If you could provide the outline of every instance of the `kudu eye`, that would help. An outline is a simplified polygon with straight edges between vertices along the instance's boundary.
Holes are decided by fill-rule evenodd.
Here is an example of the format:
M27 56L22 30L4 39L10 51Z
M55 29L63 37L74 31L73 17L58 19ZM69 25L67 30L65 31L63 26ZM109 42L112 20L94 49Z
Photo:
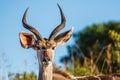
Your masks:
M52 47L52 50L56 49L54 48L56 47Z
M42 48L41 46L41 49L45 49L44 45Z
M40 50L40 47L38 46L36 46L37 50Z

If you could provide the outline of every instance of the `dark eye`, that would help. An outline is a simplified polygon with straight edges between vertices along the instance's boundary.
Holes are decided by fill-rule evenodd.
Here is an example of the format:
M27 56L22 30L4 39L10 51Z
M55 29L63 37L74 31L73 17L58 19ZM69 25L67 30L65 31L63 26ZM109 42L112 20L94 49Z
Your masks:
M54 48L56 47L52 47L52 50L56 49Z
M45 49L44 45L42 48L41 46L41 49Z
M40 48L39 46L36 47L38 51Z

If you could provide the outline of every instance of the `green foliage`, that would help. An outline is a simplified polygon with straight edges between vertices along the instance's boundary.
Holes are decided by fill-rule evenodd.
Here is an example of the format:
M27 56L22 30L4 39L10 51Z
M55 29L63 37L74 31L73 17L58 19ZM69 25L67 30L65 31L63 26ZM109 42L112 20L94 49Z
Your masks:
M114 42L115 49L113 55L115 55L111 58L113 58L113 65L115 65L115 67L113 67L113 71L114 71L120 67L120 33L118 31L114 30L109 30L109 35L110 37ZM117 70L117 72L120 72L120 70ZM117 65L117 66L116 67L116 65Z
M35 72L32 72L28 74L25 72L21 74L17 73L13 79L14 80L37 80L37 76L33 73Z
M115 47L116 47L120 49L120 33L116 32L118 31L113 30L109 30L109 34L110 38L114 41L115 45Z
M87 68L89 67L86 68L84 65L84 67L79 64L78 63L80 62L76 61L74 63L74 70L71 69L70 71L68 68L68 72L69 71L76 76L80 76L81 75L82 76L87 75L91 75L89 68L91 67Z
M110 23L95 24L91 26L86 27L84 30L77 33L74 33L75 44L68 46L68 50L69 54L61 59L61 61L67 61L68 65L70 65L70 62L73 66L74 64L74 67L70 66L68 66L68 70L72 72L72 74L76 75L89 75L104 74L108 74L113 72L119 72L120 70L120 51L119 53L120 47L120 32L119 34L120 28L120 22L108 22Z

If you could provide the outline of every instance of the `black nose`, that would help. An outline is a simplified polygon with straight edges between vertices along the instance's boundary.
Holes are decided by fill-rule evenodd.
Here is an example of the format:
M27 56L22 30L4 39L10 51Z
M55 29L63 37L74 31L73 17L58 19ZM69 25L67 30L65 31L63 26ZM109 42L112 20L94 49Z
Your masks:
M51 59L45 58L43 60L43 65L48 65L50 60Z
M43 62L47 63L45 62L47 62L49 61L45 58L44 57Z

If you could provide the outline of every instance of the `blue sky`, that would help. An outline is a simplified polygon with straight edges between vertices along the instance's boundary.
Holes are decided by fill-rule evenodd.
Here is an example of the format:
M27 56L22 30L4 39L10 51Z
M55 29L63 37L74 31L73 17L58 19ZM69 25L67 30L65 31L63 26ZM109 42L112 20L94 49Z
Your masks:
M0 61L0 69L1 67L2 69L3 65L8 66L10 67L5 68L9 71L14 72L33 71L37 72L38 68L37 64L35 64L37 61L36 57L36 53L34 50L30 49L24 49L20 46L19 39L19 32L24 31L29 32L29 31L23 28L21 19L25 10L29 7L29 10L27 16L27 20L29 24L33 26L38 30L39 30L43 37L48 37L51 32L56 26L60 24L60 15L59 10L57 6L57 2L60 5L66 17L67 22L66 26L61 32L65 31L71 28L72 27L74 27L74 33L85 28L85 27L90 25L104 22L115 21L120 21L120 0L50 0L52 1L48 0L0 0L0 47L0 60L2 60L3 59L2 54L5 54L5 61L4 65L2 61ZM55 52L55 56L54 63L55 63L61 66L62 64L58 62L62 56L67 55L67 50L66 46L74 44L73 40L75 40L72 38L67 42L68 43L57 48ZM24 64L27 63L26 65Z

